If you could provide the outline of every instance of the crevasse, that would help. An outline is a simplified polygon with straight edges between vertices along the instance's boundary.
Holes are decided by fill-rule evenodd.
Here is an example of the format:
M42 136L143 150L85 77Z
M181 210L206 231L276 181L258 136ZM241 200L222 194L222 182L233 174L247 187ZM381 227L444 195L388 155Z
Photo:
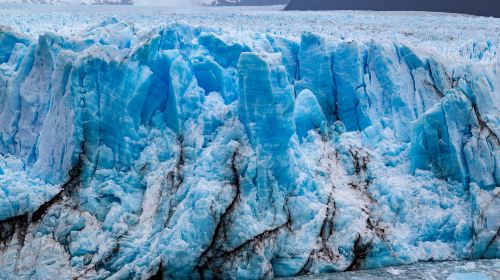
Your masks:
M34 39L3 28L0 32L0 279L84 279L213 278L254 279L360 269L426 261L489 258L499 258L500 168L500 65L497 60L465 59L456 61L421 53L414 47L387 41L341 41L307 32L299 38L287 38L269 34L253 33L237 38L218 29L174 23L141 35L132 25L111 19L71 39L48 33Z

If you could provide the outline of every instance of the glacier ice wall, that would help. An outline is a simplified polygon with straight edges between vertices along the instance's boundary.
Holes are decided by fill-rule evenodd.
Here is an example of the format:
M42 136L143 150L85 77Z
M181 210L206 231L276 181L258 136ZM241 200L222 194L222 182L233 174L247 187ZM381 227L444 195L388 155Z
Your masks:
M0 279L146 279L160 276L168 279L205 278L255 279L370 268L423 261L486 258L499 258L500 198L500 65L493 47L474 49L468 58L457 59L425 53L412 46L386 41L341 41L307 32L298 39L259 33L232 34L219 29L175 23L157 28L146 34L140 33L133 25L111 19L69 39L49 32L34 39L4 28L0 29Z

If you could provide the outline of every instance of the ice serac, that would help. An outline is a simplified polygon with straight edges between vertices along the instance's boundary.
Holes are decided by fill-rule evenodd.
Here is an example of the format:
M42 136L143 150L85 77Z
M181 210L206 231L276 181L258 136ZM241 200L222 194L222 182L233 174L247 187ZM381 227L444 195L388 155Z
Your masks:
M243 53L240 57L238 68L240 74L239 85L240 83L239 110L239 118L246 128L250 141L255 148L273 154L278 154L288 148L290 139L295 132L295 126L292 119L292 115L294 110L294 96L293 87L289 84L285 69L281 63L282 58L280 54L268 54L260 55L252 53Z
M297 59L299 68L298 75L298 80L296 84L298 91L305 89L311 90L316 96L325 116L330 120L334 119L336 114L336 101L334 93L334 87L331 63L331 46L327 45L323 37L312 33L304 33L301 38L301 43Z
M369 107L369 98L366 92L367 87L364 80L366 71L368 67L366 59L367 54L354 43L341 43L333 53L333 77L335 82L338 108L338 118L345 124L347 131L352 131L363 130L371 125L371 121L367 115L367 111Z
M35 39L0 28L0 279L204 279L257 279L379 267L424 261L499 258L500 164L500 65L495 53L485 56L480 47L466 52L467 56L447 57L398 42L376 41L346 41L308 32L297 38L249 32L242 36L228 30L174 23L156 28L144 34L131 24L111 19L69 38L47 33Z
M444 178L450 178L461 182L466 186L472 181L487 189L493 188L500 183L496 169L498 150L498 138L482 121L478 116L471 101L460 91L452 90L443 98L441 102L431 109L415 124L412 141L413 147L413 156L412 161L414 169L423 169L430 168L437 177Z

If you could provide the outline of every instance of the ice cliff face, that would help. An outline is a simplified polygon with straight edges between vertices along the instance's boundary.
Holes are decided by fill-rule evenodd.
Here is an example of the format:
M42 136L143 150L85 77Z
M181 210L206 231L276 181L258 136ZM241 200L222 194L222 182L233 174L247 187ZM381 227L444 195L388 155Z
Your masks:
M132 25L111 19L71 39L48 33L33 39L3 28L0 32L0 279L73 279L223 278L254 279L369 268L420 261L499 257L500 168L500 67L494 45L474 48L466 58L456 60L421 53L414 47L387 41L341 41L307 32L297 39L252 32L236 37L219 29L175 23L141 34Z

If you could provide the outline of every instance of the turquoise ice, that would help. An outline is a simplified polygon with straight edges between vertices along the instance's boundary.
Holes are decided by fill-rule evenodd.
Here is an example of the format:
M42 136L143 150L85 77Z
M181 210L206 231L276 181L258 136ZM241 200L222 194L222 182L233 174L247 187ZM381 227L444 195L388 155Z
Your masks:
M500 168L500 66L494 45L473 49L466 58L452 59L402 43L383 40L348 41L307 31L298 37L256 32L236 33L217 28L175 22L142 32L128 22L110 19L75 36L66 37L47 32L35 38L1 27L0 34L0 279L147 279L155 275L173 279L200 278L257 279L380 267L426 261L499 258Z

